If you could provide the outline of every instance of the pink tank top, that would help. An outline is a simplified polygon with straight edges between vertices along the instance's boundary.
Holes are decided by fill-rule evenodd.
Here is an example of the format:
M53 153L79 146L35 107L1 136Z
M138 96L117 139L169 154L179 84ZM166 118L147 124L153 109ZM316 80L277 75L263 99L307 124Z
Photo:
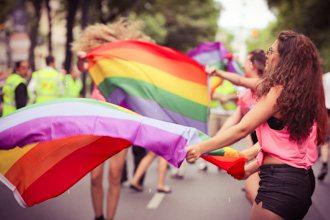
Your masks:
M261 125L257 129L257 136L261 147L256 159L260 166L261 165L264 157L264 151L274 158L284 163L297 168L302 168L309 169L313 165L314 165L318 158L317 143L317 126L315 122L312 127L310 135L306 139L305 141L299 144L289 138L290 134L286 127L281 130L277 130L271 129L266 121Z
M91 97L92 99L96 99L97 100L106 102L106 100L102 94L100 92L97 87L98 86L94 86L94 88L92 92Z
M248 111L252 109L252 108L257 102L257 97L253 92L251 89L246 89L238 94L238 98L237 105L241 107L240 108L242 115L248 114L247 113Z

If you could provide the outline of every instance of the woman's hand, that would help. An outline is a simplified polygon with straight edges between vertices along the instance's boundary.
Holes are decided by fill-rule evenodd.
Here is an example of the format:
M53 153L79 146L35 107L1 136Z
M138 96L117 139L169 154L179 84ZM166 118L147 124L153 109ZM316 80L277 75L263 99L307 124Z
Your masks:
M189 146L187 147L187 151L186 158L187 162L192 163L196 161L201 155L200 147L197 145L191 145L193 146Z
M87 53L83 51L78 51L77 54L78 59L77 64L78 69L81 71L87 71L88 69L88 65L89 64L85 63L85 57Z
M256 162L255 160L251 162L245 166L245 171L244 175L242 179L243 180L247 179L248 177L254 173L259 171L259 163L258 165L257 160Z
M222 77L222 73L223 71L216 69L218 68L212 67L207 67L205 71L206 71L207 74L211 76L215 76Z

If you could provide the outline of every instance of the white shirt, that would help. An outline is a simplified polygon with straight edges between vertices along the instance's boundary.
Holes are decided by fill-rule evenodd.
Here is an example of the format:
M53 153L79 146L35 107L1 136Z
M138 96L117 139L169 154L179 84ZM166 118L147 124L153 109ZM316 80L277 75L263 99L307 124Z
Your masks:
M323 83L325 95L325 104L327 109L330 109L330 72L329 72L323 75Z

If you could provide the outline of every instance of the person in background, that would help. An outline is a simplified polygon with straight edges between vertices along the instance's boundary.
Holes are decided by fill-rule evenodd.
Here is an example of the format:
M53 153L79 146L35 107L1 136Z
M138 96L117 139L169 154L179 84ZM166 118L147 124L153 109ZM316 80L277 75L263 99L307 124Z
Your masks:
M234 113L237 107L236 103L238 98L237 93L245 88L239 88L234 85L229 81L224 79L221 85L218 86L214 91L211 97L211 101L210 116L208 126L208 132L210 137L213 137L221 128L225 123L228 118ZM205 171L207 170L207 162L204 160L202 160L199 165L199 169ZM216 70L216 67L210 68Z
M3 108L3 113L2 115L4 116L16 110L26 106L28 104L29 98L27 87L27 80L24 78L28 77L30 66L28 61L22 60L24 61L18 61L16 64L14 73L11 74L7 79L2 89L3 95L3 99L4 103Z
M217 135L196 145L188 146L186 158L188 162L194 162L204 153L233 144L250 134L257 128L258 143L260 147L256 160L245 166L245 180L251 174L259 171L260 179L258 193L253 204L250 219L303 219L312 204L311 198L315 188L315 179L312 168L318 158L317 146L324 143L328 130L328 120L324 97L324 90L322 80L322 69L317 49L310 39L302 34L298 34L292 31L282 31L277 39L268 50L265 71L262 78L257 86L257 94L259 99L255 106L245 115L239 123L227 129L217 133Z
M227 72L210 68L207 69L208 74L218 76L231 82L236 85L246 87L247 89L239 93L237 102L238 106L233 114L229 118L222 127L220 131L227 129L232 126L238 123L243 117L257 102L257 96L255 95L256 87L258 81L262 76L264 72L266 59L265 52L259 49L257 49L250 52L247 57L242 67L244 69L245 77L240 76L240 75ZM247 198L252 204L257 194L260 179L257 173L251 175L246 179L245 186L245 193ZM246 148L249 148L258 142L255 131L250 135L246 137Z
M64 93L63 97L68 98L77 98L81 97L81 91L83 87L83 85L82 81L80 77L81 73L78 69L77 67L72 67L74 68L71 68L70 74L65 74L64 77Z
M141 160L135 172L132 180L130 186L130 188L138 192L142 192L143 191L143 187L139 184L142 177L151 163L156 157L157 156L154 152L150 151L148 151L147 155ZM160 157L159 156L158 169L158 181L157 192L164 193L170 193L171 189L167 186L165 186L165 179L168 166L167 162L164 158Z
M2 89L5 84L7 77L5 73L5 71L0 71L0 117L2 116L3 108L3 93Z
M320 146L320 150L322 166L320 172L318 176L318 179L322 181L324 179L328 172L328 168L329 152L330 130L329 128L329 134L328 132L327 140L324 144ZM329 72L323 75L323 82L325 94L325 104L327 109L328 117L329 121L330 119L330 72Z
M139 164L142 159L146 156L147 152L148 151L144 148L138 146L132 145L132 152L134 159L134 164L133 175L134 175ZM125 161L122 173L121 182L122 183L128 180L128 175L126 161ZM144 181L145 173L144 173L140 179L139 184L140 185L142 186Z
M53 56L49 56L45 59L47 67L41 70L32 73L32 78L28 86L28 90L30 91L33 104L34 103L38 103L44 101L60 98L63 96L63 75L55 69L55 59Z

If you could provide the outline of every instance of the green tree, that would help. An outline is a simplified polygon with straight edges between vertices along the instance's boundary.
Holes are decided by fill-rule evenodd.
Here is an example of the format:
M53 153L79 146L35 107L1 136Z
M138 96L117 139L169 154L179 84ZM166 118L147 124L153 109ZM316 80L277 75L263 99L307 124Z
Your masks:
M103 23L111 22L122 16L126 16L134 20L142 20L144 23L143 31L154 39L159 44L166 46L185 52L198 45L199 43L207 41L214 41L216 32L218 27L217 22L220 12L221 7L219 3L216 3L212 0L132 0L97 0L90 3L90 11L98 11L99 13L88 14L90 23L100 22Z
M145 21L145 26L143 31L154 39L159 44L173 48L183 52L185 52L195 47L202 42L210 41L214 41L216 33L218 28L217 21L220 13L221 5L216 3L212 0L183 0L179 1L175 0L157 0L152 3L144 4L144 10L141 10L141 7L134 13L129 16Z
M42 1L43 0L30 0L31 5L32 3L33 9L34 10L30 11L29 28L27 29L29 29L28 33L31 41L31 45L29 51L29 60L32 70L35 70L35 66L34 57L35 57L34 50L37 44L39 24L41 15Z
M0 23L2 23L6 21L7 17L11 14L12 14L13 11L16 5L16 2L12 0L0 0L0 16L1 14L0 19Z
M315 44L319 51L320 55L323 60L324 67L324 71L330 71L330 43L329 39L330 29L330 0L303 0L305 1L297 0L267 0L269 7L273 10L277 12L277 18L278 22L274 30L278 33L282 30L286 29L290 29L295 31L299 33L302 33L309 37Z

